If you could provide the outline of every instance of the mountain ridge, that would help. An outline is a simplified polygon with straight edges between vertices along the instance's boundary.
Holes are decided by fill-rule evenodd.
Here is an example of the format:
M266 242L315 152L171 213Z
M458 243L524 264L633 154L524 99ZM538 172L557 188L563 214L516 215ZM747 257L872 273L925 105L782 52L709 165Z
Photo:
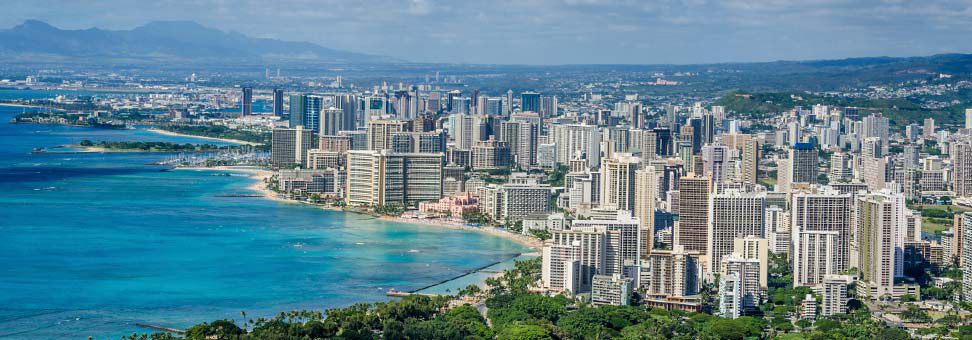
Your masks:
M91 59L135 61L226 61L230 62L253 61L263 62L282 61L330 62L339 63L386 63L399 61L390 57L366 54L334 49L307 42L299 42L250 37L236 32L227 32L190 21L153 21L129 30L110 30L95 28L72 30L61 29L42 21L32 19L8 29L0 29L0 55L16 59L32 58L39 55L68 60L81 59Z

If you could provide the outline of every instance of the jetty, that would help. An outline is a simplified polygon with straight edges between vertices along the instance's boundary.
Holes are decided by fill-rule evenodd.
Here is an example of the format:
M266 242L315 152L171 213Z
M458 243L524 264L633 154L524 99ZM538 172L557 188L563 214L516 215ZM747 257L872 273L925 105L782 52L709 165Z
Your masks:
M167 332L181 334L185 334L186 330L179 329L146 323L137 322L134 324L138 327L152 329Z

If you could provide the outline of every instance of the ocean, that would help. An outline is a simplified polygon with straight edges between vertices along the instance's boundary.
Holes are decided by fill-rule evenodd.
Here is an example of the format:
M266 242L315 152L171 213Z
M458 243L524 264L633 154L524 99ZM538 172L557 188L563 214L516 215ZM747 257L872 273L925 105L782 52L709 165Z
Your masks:
M0 106L0 339L109 338L152 331L134 326L138 322L178 328L222 318L242 320L241 310L250 318L274 316L277 312L304 309L313 310L386 300L385 291L391 288L404 291L419 289L501 261L495 268L508 267L513 257L529 249L508 240L473 232L382 221L363 215L332 211L252 197L224 197L231 194L254 193L247 188L253 180L243 175L217 176L215 171L169 171L146 164L163 158L163 154L30 153L33 148L77 143L81 140L128 140L213 143L212 141L160 135L144 130L103 130L79 127L6 123L22 108ZM448 284L425 289L440 292L483 279L480 272Z

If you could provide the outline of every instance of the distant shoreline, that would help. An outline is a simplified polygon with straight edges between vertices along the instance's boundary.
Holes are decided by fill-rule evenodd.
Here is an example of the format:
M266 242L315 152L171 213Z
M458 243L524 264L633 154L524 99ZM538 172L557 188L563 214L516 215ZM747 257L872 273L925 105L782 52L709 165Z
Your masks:
M242 145L247 145L254 146L263 145L260 143L258 143L234 139L220 138L216 137L202 136L180 133L160 129L156 128L147 128L146 131L168 136L195 138L211 140Z

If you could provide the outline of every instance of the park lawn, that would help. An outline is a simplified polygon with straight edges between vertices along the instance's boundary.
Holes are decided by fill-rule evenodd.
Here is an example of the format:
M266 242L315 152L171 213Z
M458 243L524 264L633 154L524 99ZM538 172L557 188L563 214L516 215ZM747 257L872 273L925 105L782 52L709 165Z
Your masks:
M922 222L922 231L933 234L951 228L953 220L951 218L931 217L929 212L948 212L949 208L953 213L960 213L970 211L972 211L972 209L960 206L954 205L945 206L941 205L918 205L913 208L919 209L923 213Z

